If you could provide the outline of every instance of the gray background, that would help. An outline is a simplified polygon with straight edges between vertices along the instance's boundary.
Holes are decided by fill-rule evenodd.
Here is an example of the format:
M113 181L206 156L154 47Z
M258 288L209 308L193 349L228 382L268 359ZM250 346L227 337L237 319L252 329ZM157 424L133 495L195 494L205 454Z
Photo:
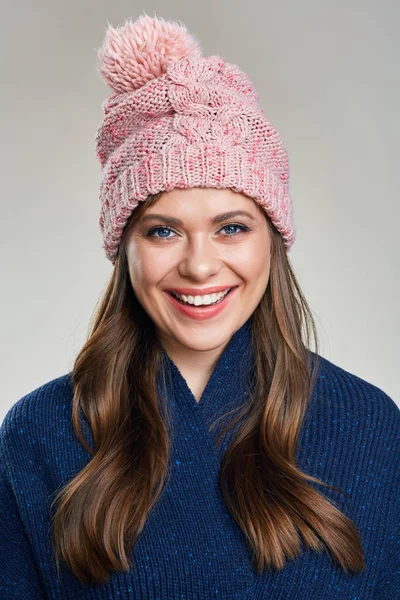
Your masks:
M89 319L113 268L103 254L98 223L101 170L95 154L94 137L103 116L101 102L111 93L97 72L96 50L102 43L108 20L114 27L145 13L182 21L200 41L205 55L218 54L241 67L252 78L265 114L282 135L292 165L290 183L297 239L289 255L318 325L322 356L383 389L400 405L399 361L399 194L398 190L400 114L399 27L400 5L396 0L289 1L167 0L137 3L120 0L22 1L7 0L0 6L1 84L1 250L2 272L1 313L1 395L0 420L19 398L44 383L68 371L86 336Z

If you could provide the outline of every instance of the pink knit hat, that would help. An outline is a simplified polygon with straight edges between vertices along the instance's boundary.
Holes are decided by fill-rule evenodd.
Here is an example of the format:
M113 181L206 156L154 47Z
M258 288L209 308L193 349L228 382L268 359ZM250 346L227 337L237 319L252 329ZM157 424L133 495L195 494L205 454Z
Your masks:
M295 240L291 201L288 188L289 172L288 156L281 137L264 115L258 103L258 97L248 76L237 67L218 56L203 57L197 41L182 24L142 15L135 22L127 21L122 27L114 28L109 24L102 47L98 50L99 72L114 92L102 105L105 117L96 134L96 152L103 169L103 177L100 188L101 213L99 223L104 240L103 247L107 257L114 265L124 227L134 208L150 194L173 189L194 187L227 188L244 193L255 200L267 213L282 236L287 252Z

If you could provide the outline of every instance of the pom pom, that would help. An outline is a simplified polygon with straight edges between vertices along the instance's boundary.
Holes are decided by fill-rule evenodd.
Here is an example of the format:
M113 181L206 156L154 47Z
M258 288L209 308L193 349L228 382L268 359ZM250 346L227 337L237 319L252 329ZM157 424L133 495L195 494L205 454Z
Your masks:
M199 43L186 29L183 24L154 17L144 14L134 22L128 20L122 27L114 28L109 24L102 47L97 52L99 60L99 71L106 83L117 93L131 92L141 87L149 81L165 73L168 65L187 57L200 58L202 53Z

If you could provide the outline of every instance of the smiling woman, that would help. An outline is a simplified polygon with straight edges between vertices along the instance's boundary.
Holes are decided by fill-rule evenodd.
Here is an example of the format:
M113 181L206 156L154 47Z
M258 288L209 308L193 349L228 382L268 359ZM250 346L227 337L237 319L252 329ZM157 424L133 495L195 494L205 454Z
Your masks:
M162 193L154 206L144 206L144 212L128 226L123 242L127 258L130 280L136 297L154 324L159 340L189 382L192 376L198 380L203 370L203 379L206 380L228 340L252 314L260 301L268 284L270 265L270 227L260 206L247 196L229 189L193 188L185 190L179 189ZM157 222L175 222L175 230L167 229L171 236L160 238L154 236L154 226L148 231L148 222L155 218ZM207 308L200 297L209 293L215 287L224 291L231 287L231 293L221 298L206 298ZM241 216L243 223L237 226L233 233L225 233L224 228L234 229L230 223L231 215ZM183 293L185 287L185 297L177 300L167 292ZM200 351L202 354L202 365L194 369ZM153 216L160 214L169 215L167 219Z
M96 149L102 168L100 225L106 257L113 263L112 276L94 316L89 335L70 372L41 386L12 406L0 429L0 598L120 600L242 598L278 600L340 599L389 600L400 597L399 503L400 410L383 391L319 356L316 327L288 256L295 238L289 187L289 161L282 139L261 110L249 76L219 56L203 57L198 44L183 25L144 16L117 29L110 26L99 54L101 73L114 92L104 104L105 117L97 132Z
M139 213L133 212L123 237L131 283L136 297L154 324L160 342L179 369L192 389L196 389L198 402L210 374L232 335L249 319L262 297L268 284L270 265L270 226L261 207L247 196L229 189L193 188L184 190L179 189L159 194L154 204L144 203ZM176 229L153 226L149 231L148 222L174 223ZM167 230L173 234L166 238L154 237L155 229ZM240 217L244 222L239 224L230 223L230 219ZM209 297L215 291L223 291L223 297ZM223 233L224 229L237 227L235 233ZM178 300L171 292L183 295ZM201 363L197 362L201 351Z

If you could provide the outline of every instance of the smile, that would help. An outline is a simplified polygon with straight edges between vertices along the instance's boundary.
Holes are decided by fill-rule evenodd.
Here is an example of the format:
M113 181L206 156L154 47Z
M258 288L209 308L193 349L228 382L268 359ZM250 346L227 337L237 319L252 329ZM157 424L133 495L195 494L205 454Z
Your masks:
M218 315L226 308L228 304L235 296L239 286L234 287L228 288L223 292L202 296L197 296L179 297L171 291L165 292L173 307L182 315L189 318L199 320L209 319Z
M228 287L225 291L217 293L201 295L197 295L193 296L192 295L178 294L172 291L171 293L178 301L183 303L197 306L204 305L209 305L214 304L221 301L229 292L232 289Z

